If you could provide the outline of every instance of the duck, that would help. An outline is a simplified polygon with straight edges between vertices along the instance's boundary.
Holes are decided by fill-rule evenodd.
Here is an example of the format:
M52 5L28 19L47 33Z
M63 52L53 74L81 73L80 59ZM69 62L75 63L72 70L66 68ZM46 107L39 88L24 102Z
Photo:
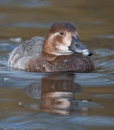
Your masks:
M95 67L94 68L94 64L90 56L94 55L93 54L92 52L87 49L86 48L80 41L80 39L77 30L73 24L69 22L61 21L63 22L56 22L51 26L47 35L48 36L41 37L37 37L39 36L34 37L29 40L27 40L18 46L11 52L9 56L8 63L9 67L14 69L26 71L31 72L40 72L44 73L59 72L69 72L84 73L88 73L93 71Z

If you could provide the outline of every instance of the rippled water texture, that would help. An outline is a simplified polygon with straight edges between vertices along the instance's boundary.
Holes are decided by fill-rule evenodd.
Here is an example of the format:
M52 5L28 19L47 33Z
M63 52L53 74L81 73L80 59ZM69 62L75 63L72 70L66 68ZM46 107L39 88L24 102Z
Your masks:
M102 0L55 0L0 0L0 130L12 130L16 129L21 130L41 129L56 130L114 130L114 14L114 1L110 0L106 1ZM71 21L76 27L80 36L81 42L88 46L86 47L95 53L92 57L96 68L94 72L87 74L66 73L58 74L30 73L22 71L13 70L9 68L7 63L9 54L20 42L30 38L34 36L43 36L47 34L49 28L53 22L58 21Z

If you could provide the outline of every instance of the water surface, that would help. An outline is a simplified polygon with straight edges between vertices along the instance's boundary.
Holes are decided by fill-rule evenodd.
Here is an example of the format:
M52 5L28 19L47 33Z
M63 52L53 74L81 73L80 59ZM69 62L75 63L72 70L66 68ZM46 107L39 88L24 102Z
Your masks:
M0 0L0 129L3 130L16 129L23 130L30 129L69 130L108 130L106 129L114 130L114 31L113 27L114 19L113 15L114 9L114 1L112 0L105 1L101 0L79 0L81 1L73 0L67 1L54 0L56 1L48 0L5 0ZM57 74L55 73L51 74L45 73L32 73L10 69L7 63L9 54L20 42L30 38L34 36L43 36L47 34L48 30L51 24L56 21L71 21L76 27L80 36L81 42L88 46L86 47L95 53L92 57L96 68L92 73L85 74L75 73L61 73Z

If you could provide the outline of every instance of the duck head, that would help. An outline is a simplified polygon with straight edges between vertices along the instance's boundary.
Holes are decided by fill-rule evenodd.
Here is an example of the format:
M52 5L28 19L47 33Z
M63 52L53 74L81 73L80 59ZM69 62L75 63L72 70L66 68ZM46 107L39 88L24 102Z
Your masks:
M69 55L75 53L81 53L83 55L87 56L91 56L93 53L87 49L85 47L80 41L79 36L75 27L71 23L67 22L56 22L58 23L54 23L51 27L47 36L44 42L43 48L43 52L50 54L57 55L55 56L64 55Z

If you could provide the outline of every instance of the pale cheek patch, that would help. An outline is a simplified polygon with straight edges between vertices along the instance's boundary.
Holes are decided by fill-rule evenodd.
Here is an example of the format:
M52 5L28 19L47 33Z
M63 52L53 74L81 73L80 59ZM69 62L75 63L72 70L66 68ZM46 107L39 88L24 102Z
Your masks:
M73 52L69 50L69 47L71 43L71 34L67 32L65 37L63 38L62 43L57 42L56 44L58 45L56 45L57 51L53 52L56 53L56 55L69 55L73 53Z
M68 49L68 47L61 44L55 47L59 50L54 51L53 54L58 55L69 55L73 53L73 52Z
M69 32L66 33L66 36L61 36L62 38L62 42L61 43L57 41L57 38L55 42L54 41L54 45L52 44L50 44L57 35L61 35L57 32L55 33L50 35L47 40L48 40L48 45L50 46L51 45L50 49L51 48L53 49L51 50L52 52L53 53L49 52L47 52L52 54L59 55L68 55L73 53L73 52L69 50L69 47L71 43L71 33ZM55 49L54 47L55 45Z
M52 34L49 36L47 40L53 41L51 40L53 39L55 39L53 38L59 34L58 32L53 34Z
M58 46L57 47L58 49L66 51L68 50L68 47L61 44Z
M65 37L63 39L63 43L66 47L70 46L71 42L71 34L67 32Z

